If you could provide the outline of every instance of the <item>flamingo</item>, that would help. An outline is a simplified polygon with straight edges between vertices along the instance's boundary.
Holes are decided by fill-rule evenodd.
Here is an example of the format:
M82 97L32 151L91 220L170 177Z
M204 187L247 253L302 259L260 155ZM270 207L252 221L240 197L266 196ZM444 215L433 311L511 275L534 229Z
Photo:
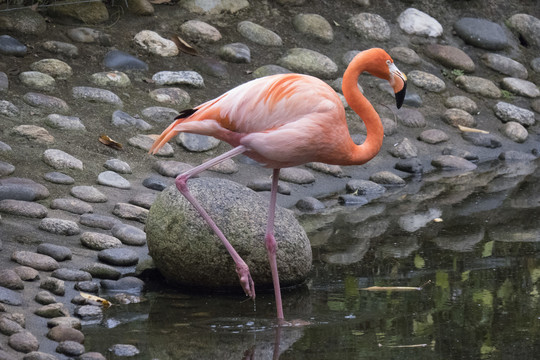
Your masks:
M223 243L235 263L240 283L246 295L255 300L255 287L247 265L232 246L213 220L190 192L187 185L188 179L218 163L242 153L273 170L268 218L265 236L265 242L272 275L278 321L282 323L284 319L276 258L277 243L274 237L274 220L279 173L281 168L296 166L310 162L320 162L337 165L357 165L366 163L378 153L382 145L384 133L380 118L374 108L358 89L358 78L362 72L366 72L388 81L395 93L396 104L399 109L404 101L407 78L395 65L392 59L383 49L375 48L359 52L350 63L343 76L342 89L347 103L364 121L368 134L363 144L357 146L351 138L347 125L345 111L340 99L333 89L318 78L301 74L279 74L252 80L192 109L182 111L151 146L150 153L154 154L179 132L195 133L214 137L230 144L232 149L178 176L175 181L176 187L196 209Z

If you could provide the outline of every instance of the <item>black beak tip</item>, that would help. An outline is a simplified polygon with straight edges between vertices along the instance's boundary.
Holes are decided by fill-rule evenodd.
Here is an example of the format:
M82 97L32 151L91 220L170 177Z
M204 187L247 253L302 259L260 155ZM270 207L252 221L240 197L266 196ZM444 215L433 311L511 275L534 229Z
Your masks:
M396 103L396 105L398 109L402 107L403 103L405 98L406 92L407 83L405 81L403 87L399 92L395 93Z

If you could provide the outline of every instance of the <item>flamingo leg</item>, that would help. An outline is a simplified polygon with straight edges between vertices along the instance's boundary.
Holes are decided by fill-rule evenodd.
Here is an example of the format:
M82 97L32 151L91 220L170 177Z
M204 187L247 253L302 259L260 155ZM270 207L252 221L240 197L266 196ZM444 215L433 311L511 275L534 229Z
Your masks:
M227 239L211 217L190 192L187 186L187 180L191 177L227 159L235 156L247 150L244 146L239 146L221 155L187 171L177 177L175 182L178 189L187 200L191 203L222 242L231 256L236 265L236 271L239 277L240 283L244 291L251 299L255 299L255 293L254 284L247 265Z
M277 244L274 235L274 229L275 211L277 195L278 182L280 169L274 169L273 171L271 192L269 209L267 227L265 237L265 242L269 261L271 270L274 289L278 321L280 325L283 323L284 319L281 294L280 287L276 256Z

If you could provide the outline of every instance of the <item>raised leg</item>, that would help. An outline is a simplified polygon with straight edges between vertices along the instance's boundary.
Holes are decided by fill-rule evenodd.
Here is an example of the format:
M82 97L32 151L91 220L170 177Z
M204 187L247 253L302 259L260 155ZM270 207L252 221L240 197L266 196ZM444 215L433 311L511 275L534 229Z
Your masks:
M220 162L246 151L245 146L239 146L231 150L192 169L180 175L176 179L176 185L178 189L183 195L195 208L207 223L222 242L231 256L236 265L236 270L239 277L240 283L244 291L251 299L255 299L255 293L254 284L247 265L239 255L213 220L206 211L194 197L190 192L187 186L187 180L191 177L211 167Z
M280 287L276 256L277 244L274 235L274 228L275 212L277 193L279 174L280 169L274 169L273 174L269 209L267 227L265 237L265 241L271 270L274 289L277 313L277 316L280 326L284 320Z

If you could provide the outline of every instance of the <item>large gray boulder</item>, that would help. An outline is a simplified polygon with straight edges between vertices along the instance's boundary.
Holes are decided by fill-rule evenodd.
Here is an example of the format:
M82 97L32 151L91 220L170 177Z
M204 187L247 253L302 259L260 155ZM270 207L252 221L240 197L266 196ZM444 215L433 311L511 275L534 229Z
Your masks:
M216 288L233 286L240 288L239 282L234 263L222 243L192 206L174 186L170 186L161 193L151 207L146 224L147 239L149 251L158 269L167 279L180 284ZM227 180L210 178L196 178L189 181L189 189L214 220L249 267L256 287L271 285L272 281L264 239L268 209L268 201L249 188ZM276 211L275 235L278 246L277 253L278 269L282 286L298 284L305 280L311 268L312 254L309 239L291 211L278 207Z

